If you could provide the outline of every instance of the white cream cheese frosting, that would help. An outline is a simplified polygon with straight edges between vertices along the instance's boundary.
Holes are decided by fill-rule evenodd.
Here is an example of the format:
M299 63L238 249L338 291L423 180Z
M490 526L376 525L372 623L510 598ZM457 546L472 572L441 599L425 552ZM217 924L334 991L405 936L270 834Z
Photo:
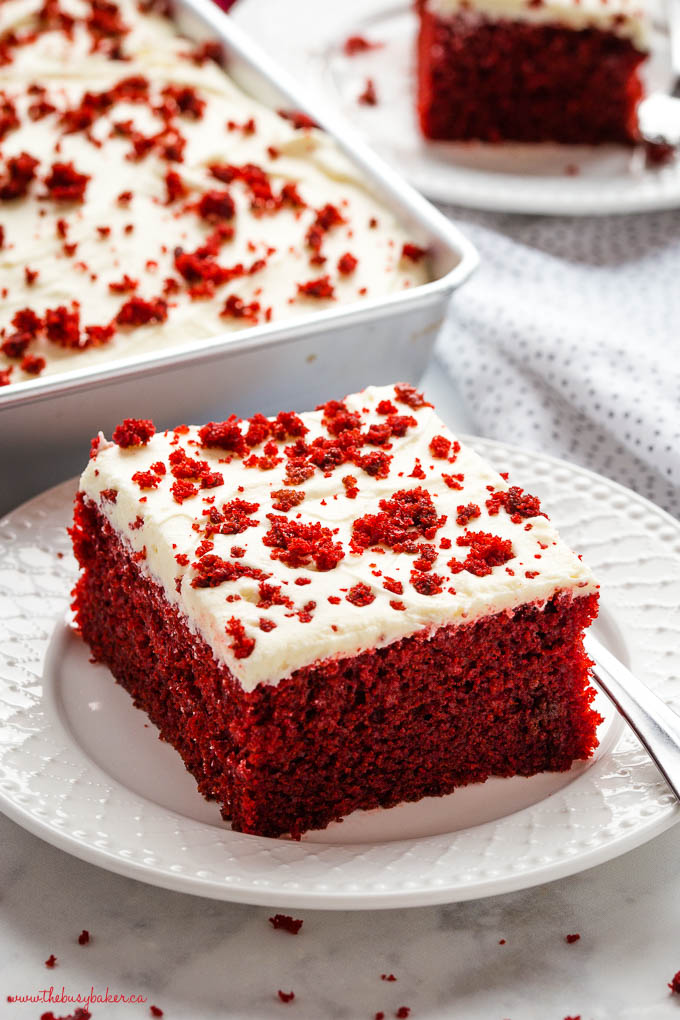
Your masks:
M43 320L46 312L78 302L75 340L84 350L61 342L40 326L23 354L0 353L0 371L12 370L0 381L11 384L33 377L20 367L24 354L46 359L45 374L89 366L270 321L277 322L415 286L428 280L427 261L406 231L327 136L314 128L299 128L239 90L216 62L191 59L196 46L181 37L168 19L140 11L134 0L119 0L113 11L128 31L99 40L89 27L98 0L59 0L47 21L39 19L42 0L4 0L0 5L0 50L7 38L32 41L8 46L9 63L0 62L0 289L0 344L23 330L12 320L27 307ZM131 298L165 302L166 320L137 325L119 321L109 342L88 342L87 326L107 327ZM177 269L177 248L191 255L218 230L223 230L211 262L227 272L206 281ZM68 164L88 178L80 201L68 201L48 184L54 163ZM24 196L2 199L11 161L24 153L39 161ZM201 210L200 201L207 192L229 193L225 205ZM169 201L167 173L179 174L184 194ZM89 92L97 110L89 125L77 116ZM184 144L179 160L168 145L178 132ZM258 175L274 198L257 193ZM120 81L140 79L147 85L120 87ZM304 294L297 286L327 279ZM210 168L223 167L218 178Z
M557 24L576 31L591 28L596 29L630 39L638 50L647 51L650 47L651 19L644 0L537 0L461 0L426 0L426 8L429 13L442 18L448 18L461 13L479 13L493 20L502 19L527 22L534 24Z
M339 466L309 468L309 452L318 436L335 444L333 419L322 409L299 416L307 434L258 442L240 455L204 444L198 426L156 434L147 444L123 448L100 437L97 452L81 477L82 496L97 507L147 574L247 691L261 683L274 684L300 668L330 657L351 656L414 634L545 601L562 590L578 598L598 590L591 572L561 539L532 497L526 497L469 448L460 445L428 404L419 405L409 389L369 387L344 401L360 434L372 437ZM275 538L282 521L309 538L314 524L332 558L315 560L309 550L297 558ZM407 528L399 541L372 533L381 511L391 527L413 498L425 507L426 516ZM287 468L297 442L297 461L307 465L294 485ZM197 476L187 483L183 455L201 463L190 468L206 476L206 488ZM220 534L220 522L204 544L212 508L217 522L230 521ZM220 581L220 575L242 572L244 576ZM297 501L286 512L280 500ZM246 434L248 421L236 425ZM388 442L375 446L391 430ZM377 544L366 544L371 533Z

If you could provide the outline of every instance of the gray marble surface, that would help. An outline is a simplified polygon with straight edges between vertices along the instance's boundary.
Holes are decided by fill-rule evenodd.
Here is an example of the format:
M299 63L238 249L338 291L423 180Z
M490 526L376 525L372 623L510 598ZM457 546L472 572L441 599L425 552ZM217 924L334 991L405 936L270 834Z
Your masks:
M590 871L542 887L490 899L447 906L371 912L294 912L305 921L297 937L272 929L267 920L274 910L205 900L143 885L75 860L0 817L2 924L0 935L0 1017L37 1018L50 1007L58 1018L72 1011L68 1007L6 1002L6 995L35 995L52 985L73 995L90 990L144 996L146 1004L92 1005L92 1020L129 1020L150 1016L150 1003L161 1007L167 1020L264 1020L289 1017L299 1020L372 1020L380 1010L390 1019L402 1005L411 1008L410 1020L559 1020L579 1016L584 1020L672 1020L680 1006L666 985L679 966L678 907L680 900L680 829L672 830L644 847ZM91 944L80 947L76 938L84 927L91 933ZM278 1001L277 990L296 993L289 1005ZM52 952L59 960L51 971L43 962ZM568 945L565 934L581 933L580 941ZM396 982L381 981L382 973L394 973Z
M674 829L645 846L596 869L534 889L469 903L395 911L292 912L305 921L298 936L273 930L267 920L275 910L206 900L147 886L88 865L44 843L0 815L0 1018L36 1019L50 1009L57 1018L71 1014L74 1006L38 1001L44 990L86 996L90 991L143 997L144 1002L91 1005L92 1020L120 1020L149 1017L152 1003L170 1020L260 1020L293 1017L303 1020L371 1020L382 1010L386 1020L408 1006L411 1020L606 1020L662 1020L680 1015L680 997L671 996L666 984L680 968L680 829ZM423 386L454 429L474 432L474 420L435 358ZM83 928L91 932L91 943L81 947L76 939ZM7 1002L7 996L33 996L33 1002ZM283 1004L277 991L296 993L293 1001ZM58 958L53 970L43 963L52 953ZM576 933L581 939L569 945L564 936ZM381 973L396 976L394 983L381 980Z

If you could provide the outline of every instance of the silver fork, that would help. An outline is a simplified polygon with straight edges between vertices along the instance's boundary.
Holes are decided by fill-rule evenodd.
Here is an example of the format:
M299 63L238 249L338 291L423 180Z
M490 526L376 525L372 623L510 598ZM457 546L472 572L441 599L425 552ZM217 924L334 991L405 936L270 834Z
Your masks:
M667 92L655 92L643 99L638 108L638 122L643 141L655 144L678 146L680 142L680 0L666 0L670 41L672 81Z
M586 653L595 661L594 679L629 724L656 764L678 800L680 800L680 717L630 671L592 635L588 634L585 640Z

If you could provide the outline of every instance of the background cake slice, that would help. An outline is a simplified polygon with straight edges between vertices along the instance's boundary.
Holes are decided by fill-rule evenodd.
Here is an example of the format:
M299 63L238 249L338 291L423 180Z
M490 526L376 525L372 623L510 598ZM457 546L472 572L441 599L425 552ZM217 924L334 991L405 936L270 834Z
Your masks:
M649 53L649 27L647 15L638 0L415 0L420 22L417 48L418 70L418 112L422 131L429 139L534 142L549 141L574 144L631 143L638 141L637 106L644 93L638 69Z
M366 389L305 414L283 413L155 432L151 422L127 420L114 431L112 443L99 436L81 481L72 534L82 573L74 593L75 618L96 659L105 663L181 755L205 796L216 799L236 829L271 836L320 828L358 808L372 808L444 793L491 775L529 775L545 769L562 770L593 752L599 718L594 711L581 635L596 613L597 586L585 564L561 542L536 499L514 486L453 437L423 397L408 385Z

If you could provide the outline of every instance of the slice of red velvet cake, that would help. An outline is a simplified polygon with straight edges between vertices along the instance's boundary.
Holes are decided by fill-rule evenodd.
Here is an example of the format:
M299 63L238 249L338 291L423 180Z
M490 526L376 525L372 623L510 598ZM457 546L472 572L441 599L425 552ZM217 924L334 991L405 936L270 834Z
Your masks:
M639 140L636 109L643 93L639 70L649 51L647 15L638 0L415 0L420 23L417 47L418 71L418 110L422 132L429 139L534 142L548 141L572 144L633 143Z
M320 828L350 812L438 795L491 776L530 775L543 770L562 770L593 753L597 725L581 634L596 614L597 587L590 572L559 538L534 497L509 483L471 450L459 444L414 387L399 384L365 391L307 413L236 419L156 433L151 422L127 420L115 429L112 442L97 438L76 501L73 541L82 572L73 596L77 622L96 660L104 662L182 756L204 796L216 799L236 830L272 836Z

